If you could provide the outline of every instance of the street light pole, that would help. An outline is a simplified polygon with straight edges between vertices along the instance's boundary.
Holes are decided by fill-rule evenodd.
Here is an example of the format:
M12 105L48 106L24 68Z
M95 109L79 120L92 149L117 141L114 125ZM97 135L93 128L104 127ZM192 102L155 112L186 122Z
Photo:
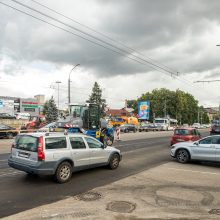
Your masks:
M59 85L61 82L62 81L58 81L54 82L57 83L58 87L58 113L59 111Z
M73 70L78 66L81 64L78 64L74 66L71 70L69 74L68 83L68 103L69 105L71 101L70 92L70 81L71 83L70 79L70 75Z

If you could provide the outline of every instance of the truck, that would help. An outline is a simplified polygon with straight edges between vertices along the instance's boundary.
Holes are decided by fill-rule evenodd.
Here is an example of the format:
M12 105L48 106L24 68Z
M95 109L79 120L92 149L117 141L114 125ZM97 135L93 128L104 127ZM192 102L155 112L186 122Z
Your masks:
M157 130L161 130L165 131L170 130L174 130L177 125L178 121L176 119L166 118L155 118L154 121L155 127L156 125Z
M101 113L100 106L97 104L89 103L81 104L75 103L71 103L68 107L68 115L66 116L64 115L58 119L57 123L57 127L63 129L61 128L68 130L68 132L80 132L94 137L98 139L105 144L109 146L113 144L114 138L114 131L112 128L108 127L106 120L101 118Z

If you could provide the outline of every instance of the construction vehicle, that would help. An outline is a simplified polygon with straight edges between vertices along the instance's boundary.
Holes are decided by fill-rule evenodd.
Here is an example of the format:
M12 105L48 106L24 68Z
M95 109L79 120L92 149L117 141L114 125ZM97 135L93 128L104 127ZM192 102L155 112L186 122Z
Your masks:
M68 109L69 113L67 116L63 115L57 122L57 127L63 129L61 128L68 130L68 132L80 132L94 137L101 141L105 144L109 145L109 146L113 144L114 138L114 131L111 127L110 129L107 125L107 122L103 119L101 119L101 115L100 106L96 104L88 103L84 104L69 104L69 108Z
M28 122L23 126L21 128L22 130L26 130L37 129L42 127L46 125L46 120L44 115L39 115L37 116L30 116L30 118Z

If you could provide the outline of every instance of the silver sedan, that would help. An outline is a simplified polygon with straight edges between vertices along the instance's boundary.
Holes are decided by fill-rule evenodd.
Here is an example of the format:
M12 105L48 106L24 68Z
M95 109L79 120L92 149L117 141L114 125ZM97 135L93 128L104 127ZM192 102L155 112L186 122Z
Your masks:
M186 163L191 160L209 161L220 162L220 135L212 135L214 136L209 136L194 142L183 142L175 144L171 146L171 153L170 151L171 156L175 158L181 163Z

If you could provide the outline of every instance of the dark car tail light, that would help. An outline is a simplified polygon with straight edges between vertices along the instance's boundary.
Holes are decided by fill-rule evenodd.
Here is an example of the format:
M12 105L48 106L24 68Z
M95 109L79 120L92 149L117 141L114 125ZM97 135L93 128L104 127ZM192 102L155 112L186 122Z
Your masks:
M43 136L40 136L38 139L38 160L41 161L45 160L45 155L43 149L44 145L43 140Z

